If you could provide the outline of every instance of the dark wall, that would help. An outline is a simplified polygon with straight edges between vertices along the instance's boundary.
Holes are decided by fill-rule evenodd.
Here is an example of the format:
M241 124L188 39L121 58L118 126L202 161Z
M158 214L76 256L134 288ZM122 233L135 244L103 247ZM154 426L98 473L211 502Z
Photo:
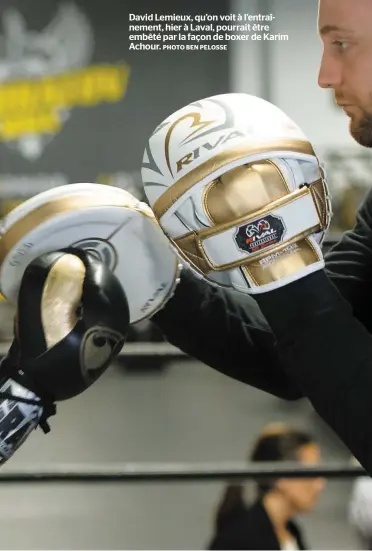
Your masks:
M182 51L128 51L128 13L226 13L227 7L225 0L203 0L201 9L196 2L179 11L174 1L152 2L109 0L75 0L65 12L58 0L2 0L0 7L0 194L5 211L13 204L4 200L33 194L52 185L81 181L99 181L109 183L124 183L129 174L138 171L146 139L155 126L167 115L189 102L203 97L228 91L228 52ZM106 65L106 73L102 72L98 65ZM112 102L112 93L117 96ZM50 130L56 124L61 126Z

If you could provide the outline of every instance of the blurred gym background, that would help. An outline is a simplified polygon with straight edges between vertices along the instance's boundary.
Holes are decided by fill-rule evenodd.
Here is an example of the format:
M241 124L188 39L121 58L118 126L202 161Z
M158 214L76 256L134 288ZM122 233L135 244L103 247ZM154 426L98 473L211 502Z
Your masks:
M302 127L325 162L332 194L334 214L330 240L353 225L357 207L370 185L371 153L357 146L348 135L347 119L334 103L332 93L317 88L317 72L322 51L316 28L317 0L193 0L177 4L169 0L74 0L68 3L56 0L2 0L0 4L0 217L4 216L16 205L45 189L74 182L95 182L122 187L142 198L139 168L146 139L155 126L169 114L193 100L229 91L253 93L277 104ZM59 407L49 435L34 433L5 468L72 463L89 463L242 461L261 428L268 422L281 421L312 432L320 443L325 461L350 461L350 454L312 410L306 400L289 404L233 381L167 347L163 337L148 322L132 329L128 353L92 388L83 395ZM212 532L213 517L224 483L136 484L0 485L0 549L205 549ZM289 34L288 41L228 42L228 51L128 51L128 17L129 13L198 14L275 14L270 32ZM317 507L301 520L313 549L356 549L360 542L347 514L353 481L329 481ZM12 333L13 309L3 298L0 303L0 334L2 350L6 350Z

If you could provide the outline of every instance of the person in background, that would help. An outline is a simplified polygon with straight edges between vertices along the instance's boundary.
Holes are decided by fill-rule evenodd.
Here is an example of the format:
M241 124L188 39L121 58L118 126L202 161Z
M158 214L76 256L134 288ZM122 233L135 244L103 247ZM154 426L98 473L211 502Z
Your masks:
M256 497L252 503L246 502L244 485L228 485L218 508L215 520L214 534L207 549L286 550L308 549L301 529L295 520L297 514L311 511L316 504L317 500L325 485L324 479L320 478L297 479L279 478L280 479L256 481ZM319 464L321 455L319 446L309 434L281 424L270 424L262 431L257 440L249 459L254 462L297 461L305 465Z

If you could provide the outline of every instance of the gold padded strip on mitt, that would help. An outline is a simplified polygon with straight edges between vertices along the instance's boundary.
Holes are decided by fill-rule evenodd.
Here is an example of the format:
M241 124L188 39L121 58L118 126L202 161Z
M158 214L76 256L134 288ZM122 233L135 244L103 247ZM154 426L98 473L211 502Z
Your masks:
M111 193L107 189L107 193L99 192L92 194L77 194L61 197L51 200L27 213L4 232L0 239L0 268L3 263L8 253L29 233L41 225L54 217L63 213L71 212L94 207L121 207L136 210L135 206L131 204L124 198L119 197L117 193ZM143 215L152 218L149 214L141 211Z

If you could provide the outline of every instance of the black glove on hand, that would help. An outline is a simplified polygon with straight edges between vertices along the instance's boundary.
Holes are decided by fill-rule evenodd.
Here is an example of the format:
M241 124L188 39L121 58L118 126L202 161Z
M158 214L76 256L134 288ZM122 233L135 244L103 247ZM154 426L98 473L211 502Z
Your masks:
M15 322L15 337L7 356L0 366L0 465L8 459L38 425L48 433L47 418L55 413L55 402L68 399L81 393L95 382L117 356L124 344L129 325L129 309L125 294L119 282L106 266L89 254L74 248L43 255L29 265L24 274L19 294Z

